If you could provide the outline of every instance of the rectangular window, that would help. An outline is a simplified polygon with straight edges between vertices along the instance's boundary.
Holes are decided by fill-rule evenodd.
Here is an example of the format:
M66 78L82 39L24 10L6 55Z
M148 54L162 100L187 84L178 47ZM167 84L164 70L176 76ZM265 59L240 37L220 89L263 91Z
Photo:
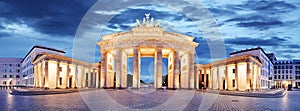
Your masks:
M6 81L4 81L3 84L6 85Z
M10 78L13 78L13 75L10 75Z
M290 70L290 73L292 73L292 70Z
M12 67L14 65L10 64L9 63L9 67Z
M23 78L27 76L25 75L23 75Z
M288 75L286 75L286 79L288 79Z
M284 79L284 75L282 75L282 79Z
M3 78L7 78L7 75L3 75Z
M232 71L232 73L235 73L236 72L234 68Z
M274 71L274 74L277 74L277 71Z
M16 78L20 78L20 75L16 75Z
M62 85L62 77L60 77L59 80L59 84Z
M235 87L235 79L233 79L232 82L232 87Z
M281 77L282 76L278 75L278 79L281 79Z
M274 79L277 79L277 75L274 75Z

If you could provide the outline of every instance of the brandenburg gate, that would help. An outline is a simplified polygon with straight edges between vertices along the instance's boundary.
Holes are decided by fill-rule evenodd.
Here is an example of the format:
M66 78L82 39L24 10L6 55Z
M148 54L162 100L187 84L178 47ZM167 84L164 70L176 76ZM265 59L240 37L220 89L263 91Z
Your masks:
M189 89L196 88L196 81L194 81L195 76L194 75L194 58L195 48L199 44L193 41L194 38L186 35L164 31L164 29L160 27L160 22L159 20L155 23L153 18L150 19L150 14L146 14L146 19L145 17L141 23L137 18L136 23L136 27L132 28L130 32L122 32L106 35L102 37L102 41L96 43L100 46L101 58L101 66L100 87L109 88L127 88L127 72L128 58L131 57L133 58L132 65L133 80L132 87L136 88L140 88L141 57L154 57L154 88L162 88L162 59L167 57L168 61L168 88L174 89L178 88ZM114 75L116 80L114 81Z

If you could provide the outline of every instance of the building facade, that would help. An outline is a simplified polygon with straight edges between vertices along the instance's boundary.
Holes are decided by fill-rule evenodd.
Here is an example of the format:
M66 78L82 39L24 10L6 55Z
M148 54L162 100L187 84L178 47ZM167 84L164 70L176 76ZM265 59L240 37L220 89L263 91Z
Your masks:
M65 89L68 88L87 88L85 87L94 88L99 88L100 80L100 63L97 63L91 64L74 59L61 55L54 54L48 53L38 53L34 58L32 63L34 66L34 87L37 88L52 88L50 89L59 88Z
M293 85L291 86L296 87L295 84L295 70L294 61L292 60L277 60L276 62L275 60L274 73L274 83L276 88L285 88L289 85Z
M21 62L22 58L0 58L0 89L7 88L18 87L22 87L21 83L20 85L20 80L24 77L21 72Z
M44 53L37 53L31 58L34 69L34 86L37 88L84 88L88 87L97 88L125 88L129 87L127 83L131 82L133 88L140 88L141 58L144 57L150 57L154 58L154 88L162 88L163 81L162 78L162 58L168 58L168 63L167 70L168 74L167 79L167 89L198 89L203 88L225 90L238 90L242 91L247 90L257 90L266 87L265 78L262 79L262 68L265 63L266 58L263 59L261 55L257 54L249 54L235 55L227 59L204 65L194 63L194 58L195 48L199 43L194 42L192 37L181 34L163 31L165 30L160 27L160 22L154 23L154 19L149 20L149 15L146 14L146 18L144 18L142 24L137 20L137 26L128 32L122 32L106 35L102 37L102 41L96 42L100 47L101 59L101 63L97 63L91 64L63 56L62 54ZM132 81L129 81L127 74L128 66L127 68L128 62L132 62L132 70L133 74ZM133 58L132 61L128 61L130 57Z
M261 69L263 61L258 57L250 55L243 55L241 56L235 56L227 59L214 62L209 64L203 65L198 64L195 71L195 76L200 79L196 79L198 87L196 88L202 88L202 87L215 90L215 89L220 90L237 90L241 91L250 90L257 90L261 89L262 85L259 80L259 78L261 75Z
M248 54L252 55L257 56L263 60L263 65L262 69L261 76L259 76L259 80L261 84L261 88L264 89L270 88L274 87L273 79L274 73L274 66L273 62L269 58L263 49L259 47L255 48L254 48L243 50L230 53L231 58L232 57L244 55Z
M296 87L300 88L300 60L293 60L295 73L295 78L294 76L295 80L294 78L295 86Z
M22 60L21 62L22 72L23 77L21 81L21 84L25 85L27 87L33 87L34 85L34 65L32 64L33 60L33 56L34 57L39 53L45 52L50 53L56 54L59 55L64 55L65 53L64 51L56 49L43 46L40 46L36 45L35 47L34 45Z

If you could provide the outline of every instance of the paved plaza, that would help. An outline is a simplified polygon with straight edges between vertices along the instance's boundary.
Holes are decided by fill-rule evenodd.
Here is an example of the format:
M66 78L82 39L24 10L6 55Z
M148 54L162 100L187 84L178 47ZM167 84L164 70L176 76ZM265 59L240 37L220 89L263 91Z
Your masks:
M259 98L238 96L218 95L219 94L205 93L200 91L184 90L156 90L152 89L130 90L119 90L109 89L105 90L101 89L102 90L97 90L78 92L65 94L43 95L26 96L16 95L10 95L7 90L0 90L1 105L0 108L2 110L71 110L142 110L183 110L188 111L193 110L207 110L211 111L228 110L240 111L245 110L300 110L300 91L289 91L284 97L280 98Z

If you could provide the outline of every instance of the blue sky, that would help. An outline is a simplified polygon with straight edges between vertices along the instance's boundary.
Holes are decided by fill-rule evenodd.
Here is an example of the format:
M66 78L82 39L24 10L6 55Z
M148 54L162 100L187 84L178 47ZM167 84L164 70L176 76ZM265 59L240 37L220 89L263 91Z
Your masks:
M230 52L260 46L268 53L274 53L278 59L300 59L300 14L300 1L294 0L233 0L229 1L219 0L174 0L154 1L154 3L142 3L145 1L123 0L58 0L1 0L0 3L0 57L24 57L33 45L41 45L55 48L65 50L67 56L76 58L84 61L91 62L99 61L100 56L98 47L93 43L101 40L102 35L123 31L128 31L135 26L135 19L142 20L145 13L151 13L151 17L161 20L162 27L168 31L180 33L196 37L194 41L200 44L196 49L197 52L195 62L205 64L213 61L210 51L212 48L207 41L219 45L213 37L218 35L224 43L227 58ZM216 30L220 35L214 34ZM217 50L212 53L218 53ZM148 60L149 64L152 61Z

